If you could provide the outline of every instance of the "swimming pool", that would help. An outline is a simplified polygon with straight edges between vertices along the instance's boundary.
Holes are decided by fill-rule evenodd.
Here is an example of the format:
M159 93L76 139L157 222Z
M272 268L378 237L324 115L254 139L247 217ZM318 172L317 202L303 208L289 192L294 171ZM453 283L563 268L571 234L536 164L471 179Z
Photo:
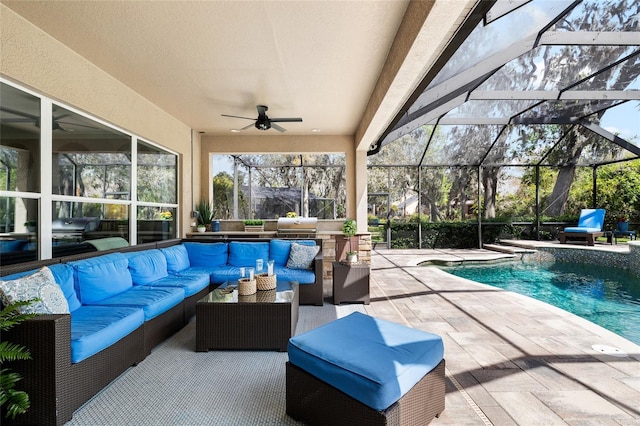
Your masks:
M477 265L467 265L441 268L447 272L457 276L522 294L550 304L577 315L618 334L635 343L640 345L640 278L622 270L582 264L563 262L548 263L526 262L508 262L499 264Z

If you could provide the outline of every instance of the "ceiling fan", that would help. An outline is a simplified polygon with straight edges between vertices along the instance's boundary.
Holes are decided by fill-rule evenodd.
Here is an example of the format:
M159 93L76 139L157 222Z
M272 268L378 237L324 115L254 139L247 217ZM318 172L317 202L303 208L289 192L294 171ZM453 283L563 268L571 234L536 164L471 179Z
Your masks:
M221 115L227 117L245 119L255 121L255 123L246 126L239 130L245 130L253 126L259 130L265 131L273 128L281 132L285 132L287 130L275 123L282 122L303 122L302 118L269 118L266 113L268 106L264 105L257 105L258 116L256 119L252 118L230 115L223 114Z

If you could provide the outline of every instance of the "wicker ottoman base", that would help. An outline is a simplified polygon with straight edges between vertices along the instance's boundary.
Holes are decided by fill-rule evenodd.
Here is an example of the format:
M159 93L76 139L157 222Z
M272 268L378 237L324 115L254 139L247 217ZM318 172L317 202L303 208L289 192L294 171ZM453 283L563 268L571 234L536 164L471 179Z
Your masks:
M438 417L445 409L445 363L443 359L438 365L426 375L408 392L397 401L384 411L377 411L363 404L291 363L286 362L286 411L288 415L297 420L304 421L312 425L349 425L421 425L428 424L434 417Z

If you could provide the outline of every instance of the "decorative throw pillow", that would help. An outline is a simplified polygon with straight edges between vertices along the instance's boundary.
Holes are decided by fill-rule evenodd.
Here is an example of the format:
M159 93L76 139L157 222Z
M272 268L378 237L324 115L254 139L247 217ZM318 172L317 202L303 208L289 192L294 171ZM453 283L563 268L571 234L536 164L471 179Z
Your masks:
M15 280L5 281L0 281L0 297L4 306L14 302L31 300L36 298L40 300L22 308L21 313L54 314L62 314L69 313L69 308L68 303L61 288L56 282L50 269L45 266L38 271L32 274Z
M286 265L286 268L293 269L311 269L312 264L313 260L318 253L320 248L319 246L311 246L303 245L296 243L292 243L289 255L289 258Z

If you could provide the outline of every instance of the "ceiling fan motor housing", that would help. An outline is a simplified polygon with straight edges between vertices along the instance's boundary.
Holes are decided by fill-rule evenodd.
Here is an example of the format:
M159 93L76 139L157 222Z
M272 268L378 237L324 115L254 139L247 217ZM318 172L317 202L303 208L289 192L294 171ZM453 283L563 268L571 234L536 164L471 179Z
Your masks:
M255 127L259 130L268 130L271 128L271 124L269 119L267 117L265 120L261 120L261 119L256 120Z

